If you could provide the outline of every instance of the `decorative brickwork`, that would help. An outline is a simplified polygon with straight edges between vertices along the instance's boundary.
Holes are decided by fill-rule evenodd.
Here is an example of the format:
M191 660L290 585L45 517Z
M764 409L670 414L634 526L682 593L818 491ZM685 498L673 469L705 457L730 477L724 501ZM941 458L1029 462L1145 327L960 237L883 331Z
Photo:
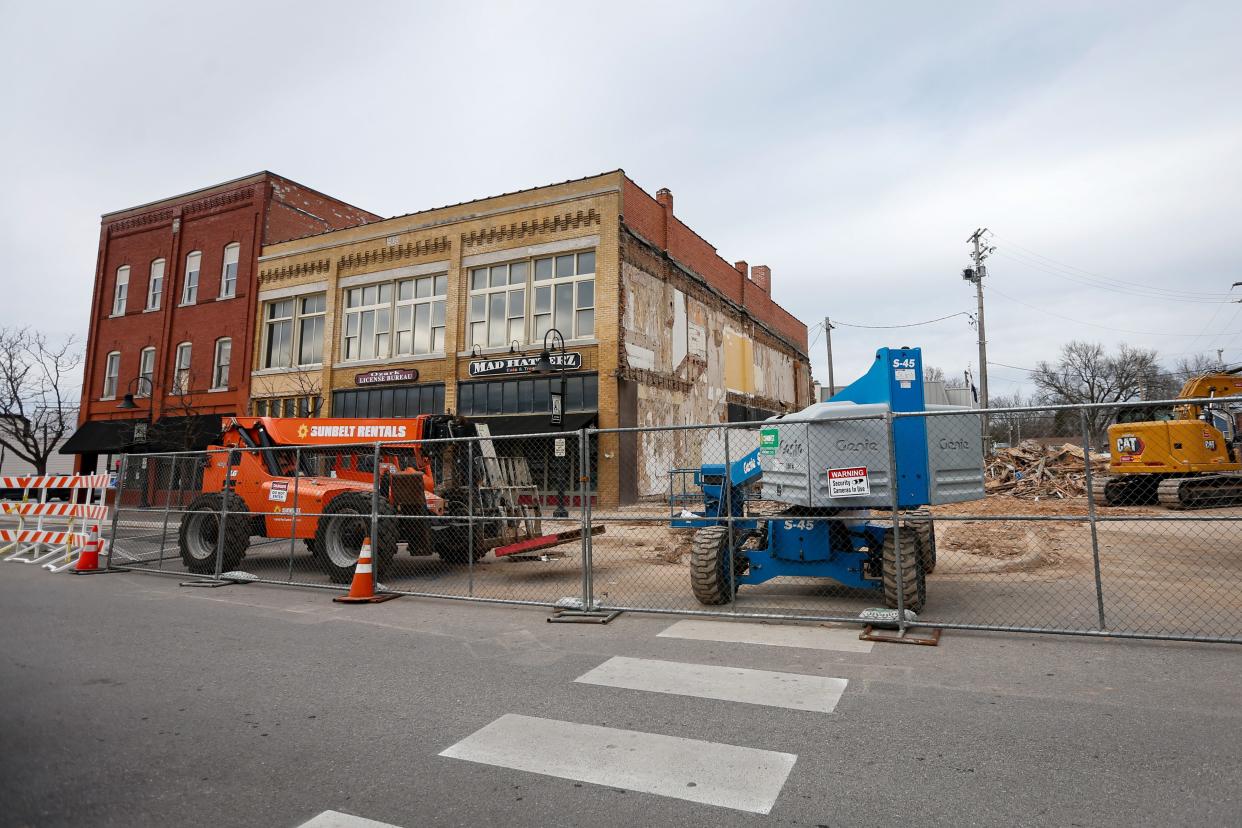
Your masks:
M183 214L202 212L230 205L249 201L253 199L255 191L253 187L246 187L195 201L188 204L182 208Z
M451 242L446 235L434 238L390 246L379 247L341 257L338 263L338 271L342 273L351 269L362 268L375 264L392 262L408 258L420 257L438 254L447 254L451 249Z
M462 235L462 244L466 247L492 244L540 234L557 232L600 224L601 216L595 208L579 210L541 219L510 223L468 233Z
M171 221L174 216L174 210L166 209L137 216L107 225L108 235L115 236L148 226Z
M331 266L331 261L325 258L267 269L260 272L260 282L264 284L277 282L304 276L329 273Z

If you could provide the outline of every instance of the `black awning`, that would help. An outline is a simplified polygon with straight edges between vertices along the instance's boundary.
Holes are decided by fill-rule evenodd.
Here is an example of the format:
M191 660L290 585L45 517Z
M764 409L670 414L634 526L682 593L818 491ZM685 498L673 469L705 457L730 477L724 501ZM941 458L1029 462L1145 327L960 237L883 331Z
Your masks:
M563 426L551 426L549 413L537 414L487 416L470 416L469 420L488 426L491 434L497 436L505 436L563 431L572 432L591 425L597 418L597 412L584 412L563 414Z
M126 450L131 446L133 439L134 424L140 420L104 420L86 422L66 440L59 450L59 454L99 453L101 454L118 453Z

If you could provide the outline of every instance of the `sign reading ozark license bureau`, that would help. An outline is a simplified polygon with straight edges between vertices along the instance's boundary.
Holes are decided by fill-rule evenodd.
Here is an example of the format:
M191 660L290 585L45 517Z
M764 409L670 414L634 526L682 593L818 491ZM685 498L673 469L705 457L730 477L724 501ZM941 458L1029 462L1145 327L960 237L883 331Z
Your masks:
M355 384L359 386L400 382L414 382L418 380L419 374L418 369L388 369L361 373L355 376Z
M829 496L834 498L864 496L870 494L868 472L866 467L828 469L829 489Z
M530 373L539 361L539 356L512 356L503 358L472 360L469 364L469 375L475 377L504 374ZM555 369L576 370L582 366L582 354L579 352L551 353L550 360Z

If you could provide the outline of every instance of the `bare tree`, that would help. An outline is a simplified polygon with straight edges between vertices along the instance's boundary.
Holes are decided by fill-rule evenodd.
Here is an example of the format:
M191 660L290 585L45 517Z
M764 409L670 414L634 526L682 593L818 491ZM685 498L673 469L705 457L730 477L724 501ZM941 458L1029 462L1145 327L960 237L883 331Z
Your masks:
M1030 377L1040 392L1043 402L1053 404L1081 404L1126 402L1148 398L1151 391L1167 374L1161 372L1156 351L1122 345L1117 353L1109 355L1099 343L1072 341L1062 347L1060 356L1055 366L1041 360ZM1092 442L1099 445L1116 413L1114 409L1087 409L1086 415ZM1067 430L1075 426L1062 418L1062 427Z
M1189 380L1201 376L1219 372L1222 367L1219 361L1202 353L1180 358L1176 361L1172 374L1179 386Z
M305 414L299 409L296 416L318 416L322 409L323 391L319 373L296 371L280 375L280 384L273 382L271 377L257 378L254 384L260 393L252 395L248 405L250 411L254 411L254 403L260 400L292 397L308 400Z
M68 337L58 344L51 342L46 335L28 327L16 328L0 328L0 443L15 455L33 466L38 475L46 474L48 458L64 438L76 428L78 388L73 378L83 359L73 336Z
M945 376L943 371L941 368L934 366L924 366L924 380L933 382L938 381L945 381Z

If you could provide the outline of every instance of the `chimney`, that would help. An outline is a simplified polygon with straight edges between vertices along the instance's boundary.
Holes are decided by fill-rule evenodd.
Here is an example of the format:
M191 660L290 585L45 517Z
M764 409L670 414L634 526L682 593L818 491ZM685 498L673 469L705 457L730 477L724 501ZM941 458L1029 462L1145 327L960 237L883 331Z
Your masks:
M745 261L737 261L734 265L735 269L740 273L743 279L749 278L748 274L749 272L749 264Z
M673 195L668 188L660 188L656 194L656 200L665 210L670 215L673 211Z
M750 277L752 282L766 293L770 294L771 276L771 270L769 266L763 265L757 265L751 268L751 273Z

